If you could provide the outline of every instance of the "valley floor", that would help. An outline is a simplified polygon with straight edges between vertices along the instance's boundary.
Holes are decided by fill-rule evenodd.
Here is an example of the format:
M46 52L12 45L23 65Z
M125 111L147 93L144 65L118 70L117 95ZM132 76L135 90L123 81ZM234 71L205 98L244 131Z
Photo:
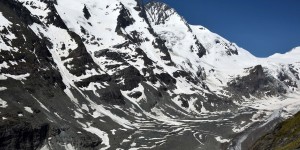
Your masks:
M247 149L257 140L272 129L281 121L295 114L300 108L300 95L299 91L284 97L276 97L259 100L247 100L246 102L239 104L241 107L235 111L219 112L211 112L203 114L199 117L191 118L170 119L153 118L146 121L141 119L138 123L137 128L125 134L127 136L122 136L116 135L114 140L110 138L111 142L107 148L112 149L174 149L172 150L193 149L197 150L206 149L232 149L236 150ZM116 143L114 145L112 141L122 141L120 144ZM129 130L124 128L116 131L116 132Z

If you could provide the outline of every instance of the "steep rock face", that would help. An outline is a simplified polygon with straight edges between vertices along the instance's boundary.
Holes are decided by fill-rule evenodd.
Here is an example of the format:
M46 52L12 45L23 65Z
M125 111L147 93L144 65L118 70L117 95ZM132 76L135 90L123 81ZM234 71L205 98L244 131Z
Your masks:
M250 95L260 98L267 96L274 96L272 95L279 96L280 94L284 94L287 92L283 85L271 76L266 73L261 65L259 65L250 69L249 67L249 75L241 77L239 77L232 81L228 83L228 87L232 89L232 92L238 92L238 94L247 97L245 98L250 98Z
M206 50L202 44L199 41L196 36L193 32L189 24L172 8L163 3L159 2L150 2L145 6L148 17L153 28L157 33L160 37L166 41L166 45L170 51L171 57L174 61L176 65L183 67L186 70L193 70L194 75L196 70L201 67L199 61L202 56L206 54ZM186 65L182 65L185 63L190 63Z
M7 121L1 123L1 141L0 145L1 149L36 149L42 146L47 137L49 130L49 125L47 124L42 125L38 127L32 127L30 123L22 122Z
M64 109L67 108L71 109L75 107L68 96L63 92L67 85L62 82L62 76L58 70L51 54L49 50L52 44L48 39L39 37L28 27L34 23L41 24L37 17L32 15L24 5L30 3L23 3L16 1L0 1L1 5L1 17L6 18L7 24L1 27L7 32L2 35L2 41L6 46L1 45L1 63L6 65L3 68L1 64L1 73L0 79L1 89L1 100L4 99L8 106L1 110L1 143L1 149L39 149L47 143L49 137L56 136L62 136L62 132L52 132L51 130L61 131L66 127L64 137L72 137L73 141L79 141L78 148L86 146L89 149L92 144L88 141L82 140L94 138L93 141L99 144L94 144L95 148L100 145L101 139L85 133L81 136L76 136L76 127L66 121L61 119L60 115L65 117L73 115L73 111ZM58 142L64 143L62 139ZM62 24L61 21L56 24ZM63 148L63 146L56 146Z
M281 96L298 90L300 65L295 60L287 63L276 62L273 57L262 60L256 58L245 50L202 27L189 25L175 10L162 3L150 3L144 6L138 0L88 0L59 0L55 1L33 0L0 0L0 140L0 148L7 149L99 149L159 148L163 149L177 145L178 139L192 139L181 143L184 148L191 149L199 146L203 149L216 149L235 135L240 122L251 123L260 115L267 117L268 113L258 115L259 111L238 104L250 98L256 99Z
M172 8L163 3L159 2L151 2L146 5L147 11L149 15L150 22L154 23L156 25L163 24L167 23L165 22L171 19L169 18L173 16L171 15L177 15L176 11ZM182 20L184 19L179 16Z

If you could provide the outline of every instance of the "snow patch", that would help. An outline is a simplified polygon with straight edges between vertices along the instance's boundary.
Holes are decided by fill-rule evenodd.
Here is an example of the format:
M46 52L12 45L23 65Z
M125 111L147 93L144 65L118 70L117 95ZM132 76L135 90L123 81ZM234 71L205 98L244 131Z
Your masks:
M0 108L7 108L8 107L7 102L3 100L0 98Z
M0 63L0 70L3 68L9 68L8 64L6 64L8 63L4 61L1 65Z
M31 107L24 107L25 110L30 113L33 114L33 111Z
M228 139L224 139L220 136L215 137L216 140L221 143L227 143L231 141Z
M3 91L8 89L5 87L0 87L0 91Z
M12 79L21 81L22 80L27 80L25 79L31 75L28 73L21 75L17 75L5 74L1 74L0 76L0 80L6 80L8 78L12 78Z
M51 149L47 146L49 145L44 145L40 150L49 150Z
M76 111L74 111L75 115L74 118L83 118L83 115L80 113Z
M0 27L2 26L7 26L10 25L12 23L9 21L3 16L2 12L0 12ZM2 29L0 28L0 29Z
M65 149L66 150L76 150L76 149L72 144L68 143L63 145Z
M88 126L83 128L85 130L96 135L100 138L102 139L102 143L106 146L103 148L101 148L101 150L105 150L110 148L109 139L108 134L105 132L100 130L100 129L90 126L90 123Z

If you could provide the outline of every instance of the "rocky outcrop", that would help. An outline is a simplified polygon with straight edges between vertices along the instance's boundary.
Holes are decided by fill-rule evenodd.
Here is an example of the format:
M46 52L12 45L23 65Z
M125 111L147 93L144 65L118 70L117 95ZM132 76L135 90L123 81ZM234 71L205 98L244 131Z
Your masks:
M43 124L35 127L29 122L20 121L14 120L9 120L7 121L1 121L0 126L0 148L4 150L7 149L22 149L26 150L33 149L37 149L42 147L48 136L49 130L49 124Z
M250 95L261 98L261 97L268 96L279 96L280 94L284 94L287 92L286 90L280 82L273 77L268 75L267 73L261 65L259 65L249 69L249 75L243 76L244 77L239 77L228 83L229 90L233 92L235 92L239 95L246 96L244 97L250 98Z

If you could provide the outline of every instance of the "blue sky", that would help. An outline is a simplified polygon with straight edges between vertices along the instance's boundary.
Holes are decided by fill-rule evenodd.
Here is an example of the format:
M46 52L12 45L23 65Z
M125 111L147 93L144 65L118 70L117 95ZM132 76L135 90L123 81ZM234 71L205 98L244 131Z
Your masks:
M266 57L276 53L284 53L299 45L300 47L300 0L193 0L189 1L179 0L158 0L166 3L177 10L190 24L201 25L231 41L246 49L256 56L261 57Z

